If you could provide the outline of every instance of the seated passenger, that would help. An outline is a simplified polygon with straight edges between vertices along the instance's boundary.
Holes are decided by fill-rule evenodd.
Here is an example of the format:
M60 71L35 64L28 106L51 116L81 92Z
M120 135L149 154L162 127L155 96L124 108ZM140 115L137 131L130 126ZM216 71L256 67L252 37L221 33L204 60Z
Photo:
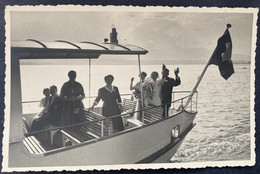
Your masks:
M50 116L50 118L49 123L55 126L57 126L61 125L60 123L61 117L61 113L63 100L58 96L57 91L57 87L53 85L53 86L50 87L50 92L51 94L49 107L48 112Z
M25 135L26 133L30 132L30 130L29 121L24 117L22 117L23 123L23 131Z
M49 104L49 100L50 94L49 88L45 88L43 91L43 93L45 97L41 99L40 103L40 107L46 108Z
M50 88L51 97L49 99L49 104L44 110L34 117L32 123L31 127L31 131L36 131L41 130L43 126L50 125L56 126L60 125L61 110L62 102L61 98L57 95L57 87L53 85Z

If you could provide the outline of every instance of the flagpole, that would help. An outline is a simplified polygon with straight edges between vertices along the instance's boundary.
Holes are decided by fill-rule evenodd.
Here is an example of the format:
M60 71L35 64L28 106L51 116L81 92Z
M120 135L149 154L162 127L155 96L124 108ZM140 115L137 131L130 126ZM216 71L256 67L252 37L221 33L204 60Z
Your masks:
M198 78L198 79L192 91L191 92L189 97L184 106L185 109L189 104L191 100L199 85L207 69L210 64L213 57L214 56L217 49L217 47L216 47L209 60L208 61L201 74ZM227 24L227 28L224 33L225 34L229 27L230 28L231 28L231 24Z

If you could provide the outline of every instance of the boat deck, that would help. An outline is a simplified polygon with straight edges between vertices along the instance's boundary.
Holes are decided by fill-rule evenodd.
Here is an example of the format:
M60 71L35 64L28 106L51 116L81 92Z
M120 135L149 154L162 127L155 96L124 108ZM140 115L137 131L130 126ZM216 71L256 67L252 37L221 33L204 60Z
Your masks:
M31 149L39 148L43 150L40 154L53 150L86 142L90 142L98 140L104 137L107 137L118 133L118 131L114 130L112 124L111 117L105 117L101 115L101 108L95 108L94 111L91 111L84 109L84 113L80 119L80 123L74 125L61 127L56 127L56 128L51 125L46 126L44 130L34 134L30 133L25 133L24 144L25 147L30 153L37 154L40 152ZM124 127L124 131L126 131L140 127L144 125L148 125L152 123L158 122L162 120L163 106L152 106L146 107L141 111L135 111L137 104L137 100L123 99L122 114L117 116L122 117ZM169 115L172 116L181 110L170 108L169 111ZM31 115L27 117L32 117Z

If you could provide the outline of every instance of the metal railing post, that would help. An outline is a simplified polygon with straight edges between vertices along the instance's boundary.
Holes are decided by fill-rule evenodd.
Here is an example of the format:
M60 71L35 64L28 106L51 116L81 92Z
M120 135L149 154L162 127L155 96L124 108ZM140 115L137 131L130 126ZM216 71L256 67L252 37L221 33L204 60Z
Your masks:
M190 110L192 113L192 107L193 103L192 98L193 100L193 95L191 98L191 103L190 101L191 107L190 105Z
M142 108L142 122L144 125L144 110Z
M113 133L112 120L110 119L108 120L109 124L109 135L113 135Z
M176 100L174 99L175 93L173 91L173 96L172 94L173 100L172 101ZM176 102L172 102L173 110L174 108L174 103Z
M166 119L167 115L167 105L165 103L164 110L165 108L164 116Z
M102 119L101 124L101 137L105 136L104 135L104 121Z

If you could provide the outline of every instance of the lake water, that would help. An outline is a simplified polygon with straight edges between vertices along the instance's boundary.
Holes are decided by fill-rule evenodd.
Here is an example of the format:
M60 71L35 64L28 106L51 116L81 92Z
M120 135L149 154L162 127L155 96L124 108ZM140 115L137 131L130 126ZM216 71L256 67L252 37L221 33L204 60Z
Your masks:
M220 75L217 67L212 64L208 69L198 89L198 113L195 119L196 126L192 130L187 136L179 150L171 159L172 162L188 162L230 160L250 160L250 96L250 65L234 65L235 73L226 81ZM89 65L21 65L22 99L24 101L38 101L43 98L42 89L53 85L57 85L59 91L63 83L68 80L67 74L69 70L75 70L77 73L77 81L81 83L84 87L86 96L96 96L99 88L104 86L104 76L108 74L114 75L115 79L113 85L117 86L121 94L130 94L129 87L131 77L135 77L135 82L138 82L138 66L132 65L93 65L91 69L91 85L89 89ZM179 76L181 77L182 84L173 90L192 90L197 78L203 70L204 65L170 65L166 67L170 70L170 76L173 76L173 70L179 66L180 70ZM24 104L22 113L35 112L41 111L37 102L36 103ZM141 69L149 74L153 71L161 72L161 65L144 65ZM85 107L89 107L89 101L85 99ZM90 102L92 104L93 98Z

